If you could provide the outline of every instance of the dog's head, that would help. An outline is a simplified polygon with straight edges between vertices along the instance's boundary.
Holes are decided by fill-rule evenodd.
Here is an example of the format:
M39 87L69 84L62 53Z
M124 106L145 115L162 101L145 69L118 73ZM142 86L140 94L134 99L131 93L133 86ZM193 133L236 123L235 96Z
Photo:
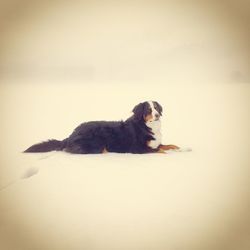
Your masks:
M140 103L134 107L133 111L135 119L139 120L143 120L146 122L150 122L159 120L161 115L162 115L162 107L158 102L152 101L148 101L146 102Z

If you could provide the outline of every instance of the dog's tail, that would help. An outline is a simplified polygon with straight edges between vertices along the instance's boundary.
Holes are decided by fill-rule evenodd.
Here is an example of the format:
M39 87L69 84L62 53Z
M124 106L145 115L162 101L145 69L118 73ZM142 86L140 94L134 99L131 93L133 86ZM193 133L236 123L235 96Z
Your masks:
M61 151L66 147L67 139L65 139L61 141L53 139L47 141L35 144L30 147L23 152L25 153L29 152L36 153L42 152L57 151Z

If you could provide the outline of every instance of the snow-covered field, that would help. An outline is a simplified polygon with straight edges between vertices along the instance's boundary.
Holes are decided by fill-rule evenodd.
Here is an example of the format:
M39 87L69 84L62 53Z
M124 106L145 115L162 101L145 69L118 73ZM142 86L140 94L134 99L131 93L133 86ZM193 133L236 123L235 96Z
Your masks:
M240 0L216 1L174 1L168 0L126 1L34 1L0 0L0 235L0 250L196 250L250 250L250 242L250 69L249 65L250 37L249 1ZM129 117L134 106L144 100L157 100L163 107L162 130L164 144L175 144L183 148L192 147L192 152L175 152L164 154L133 155L129 154L73 155L62 152L53 152L41 154L22 154L23 150L35 143L52 138L64 139L82 122L96 120L120 120Z
M221 83L213 84L120 84L86 84L9 82L1 84L0 161L1 165L0 170L0 239L1 249L179 249L183 250L248 249L249 246L245 240L249 231L249 179L250 175L249 148L249 130L250 120L249 113L250 85L242 83L232 84ZM163 141L167 144L174 144L184 147L192 147L192 152L138 155L109 153L100 155L72 155L62 152L53 152L41 154L23 154L22 151L32 144L51 138L62 139L68 136L79 123L91 120L119 120L128 117L134 105L141 101L151 99L159 101L164 109L162 124Z

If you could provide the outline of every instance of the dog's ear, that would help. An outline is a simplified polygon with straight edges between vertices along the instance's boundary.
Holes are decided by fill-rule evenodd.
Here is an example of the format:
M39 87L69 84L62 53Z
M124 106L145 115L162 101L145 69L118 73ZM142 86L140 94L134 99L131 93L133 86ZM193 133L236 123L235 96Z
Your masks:
M157 102L155 102L157 108L156 108L159 114L162 115L163 109L161 105Z
M144 109L145 103L140 103L134 107L132 111L134 114L134 116L137 120L141 120L144 116Z

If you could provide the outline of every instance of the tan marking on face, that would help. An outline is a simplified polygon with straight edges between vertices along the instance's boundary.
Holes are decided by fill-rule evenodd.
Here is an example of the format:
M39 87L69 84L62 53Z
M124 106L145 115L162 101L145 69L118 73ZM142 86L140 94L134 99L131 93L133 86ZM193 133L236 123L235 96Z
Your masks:
M144 116L144 118L145 122L149 121L153 119L153 117L152 112L151 114Z

